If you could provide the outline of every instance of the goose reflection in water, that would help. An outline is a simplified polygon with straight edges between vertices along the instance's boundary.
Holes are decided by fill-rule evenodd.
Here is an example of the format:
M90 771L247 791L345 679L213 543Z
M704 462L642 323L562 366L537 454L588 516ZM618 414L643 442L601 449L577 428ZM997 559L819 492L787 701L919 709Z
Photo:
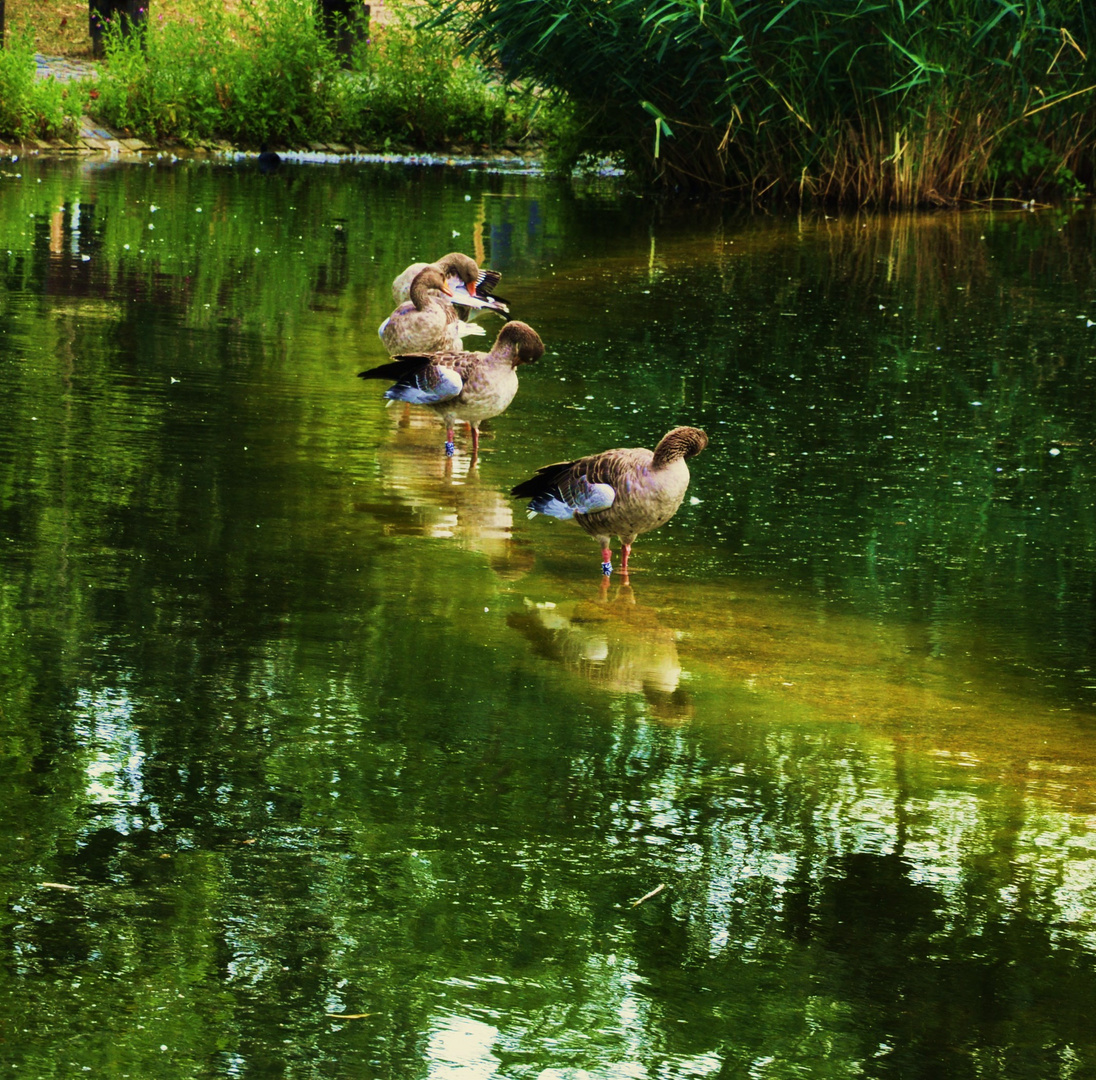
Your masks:
M493 571L504 580L514 580L526 574L534 566L535 556L529 541L515 539L513 532L515 505L503 490L481 481L474 458L451 458L437 453L436 419L430 414L414 410L396 417L393 437L378 449L378 466L385 498L381 504L358 507L376 514L384 534L455 540L461 547L484 555Z
M655 718L667 721L682 721L692 717L693 705L681 683L685 676L679 659L675 631L661 624L656 610L638 604L626 574L619 585L611 589L608 578L602 581L595 601L579 601L567 606L524 600L524 611L511 613L507 623L527 638L537 654L560 664L603 688L618 694L642 694Z

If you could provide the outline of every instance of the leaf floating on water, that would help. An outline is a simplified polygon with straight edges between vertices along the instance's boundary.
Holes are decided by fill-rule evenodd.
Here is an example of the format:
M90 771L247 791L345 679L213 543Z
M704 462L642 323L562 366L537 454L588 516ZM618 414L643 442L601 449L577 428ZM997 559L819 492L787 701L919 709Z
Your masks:
M371 1013L346 1014L329 1013L324 1014L331 1018L348 1019L357 1019L366 1018L375 1014Z
M39 882L40 887L49 888L64 891L78 891L78 887L71 885L62 883L50 882Z
M666 889L666 883L660 883L659 885L632 904L633 908L637 907L658 895Z

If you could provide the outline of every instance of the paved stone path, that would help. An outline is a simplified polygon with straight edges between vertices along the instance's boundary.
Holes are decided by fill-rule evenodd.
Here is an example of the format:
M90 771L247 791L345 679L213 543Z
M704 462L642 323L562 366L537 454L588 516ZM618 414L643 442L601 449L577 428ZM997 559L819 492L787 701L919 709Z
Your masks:
M52 56L45 56L41 54L36 54L36 76L42 79L51 75L60 81L67 81L92 78L96 76L96 65L94 61L88 59Z

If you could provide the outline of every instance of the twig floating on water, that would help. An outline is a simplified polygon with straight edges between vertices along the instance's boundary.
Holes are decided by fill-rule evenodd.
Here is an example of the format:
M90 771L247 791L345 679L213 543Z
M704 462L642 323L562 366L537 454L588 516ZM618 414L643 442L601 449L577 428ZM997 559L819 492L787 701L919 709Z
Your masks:
M632 904L633 908L638 907L646 901L651 899L660 894L666 887L665 883L660 883L659 885Z

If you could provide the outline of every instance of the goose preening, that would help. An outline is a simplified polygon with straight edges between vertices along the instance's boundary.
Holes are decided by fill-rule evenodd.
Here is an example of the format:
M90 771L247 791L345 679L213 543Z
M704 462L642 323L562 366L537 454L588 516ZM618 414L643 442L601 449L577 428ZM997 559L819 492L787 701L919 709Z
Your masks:
M417 262L408 267L394 279L392 285L393 299L399 305L410 298L410 287L416 276L425 268L432 267L444 277L453 293L455 305L473 308L486 308L504 315L510 311L505 301L492 295L501 277L501 273L488 269L480 269L472 258L459 252L450 252L433 263Z
M503 325L490 352L434 351L432 355L399 355L391 362L360 373L362 379L392 379L395 383L385 393L386 398L430 407L442 417L447 428L446 455L454 454L454 425L457 420L465 421L471 426L474 459L478 453L480 422L502 414L513 400L518 388L517 366L538 360L546 350L542 340L531 327L521 321L510 321Z
M601 544L602 570L607 575L612 573L610 542L612 536L619 536L622 542L622 572L627 572L631 548L637 536L664 525L680 507L690 480L686 461L700 453L708 444L707 434L696 427L677 427L666 434L653 451L642 448L616 448L575 460L545 465L535 475L510 489L513 497L530 499L529 518L541 513L561 519L572 519Z
M456 309L448 300L454 293L442 273L433 267L427 267L415 276L410 288L410 299L400 304L378 328L378 333L390 355L458 351L462 349L461 333L468 325L461 323Z

